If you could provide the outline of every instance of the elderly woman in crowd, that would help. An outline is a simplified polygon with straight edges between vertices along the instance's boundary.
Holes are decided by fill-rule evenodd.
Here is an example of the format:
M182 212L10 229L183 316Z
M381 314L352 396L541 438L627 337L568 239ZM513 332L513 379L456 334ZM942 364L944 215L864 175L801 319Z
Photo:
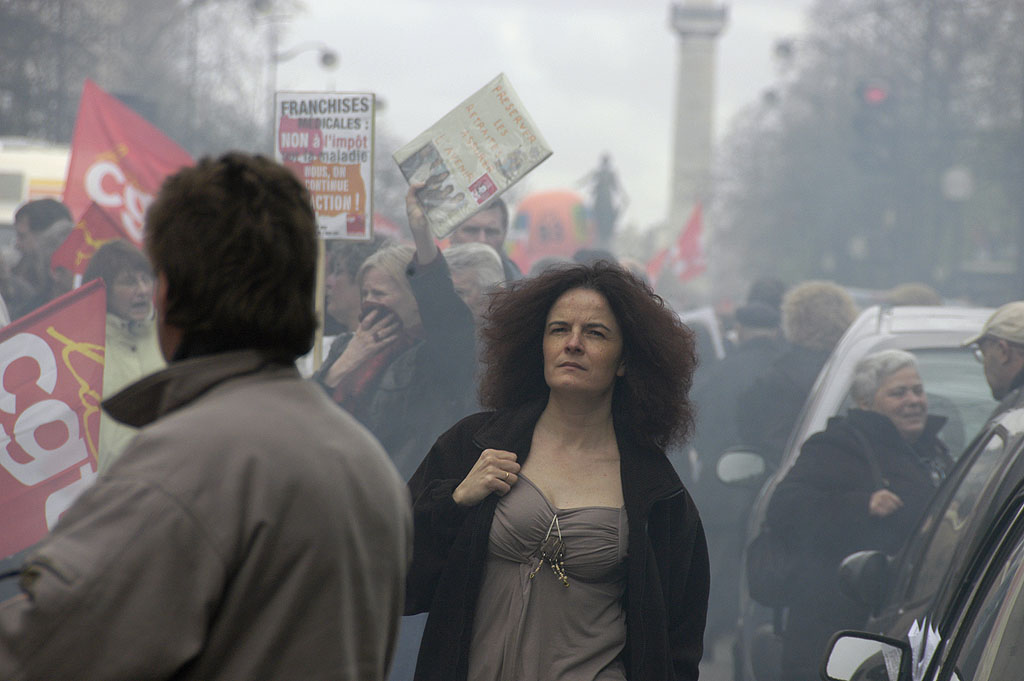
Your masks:
M475 328L471 311L455 292L449 268L430 234L413 187L407 196L407 209L417 248L401 245L384 247L366 259L355 276L360 290L362 317L353 332L338 337L315 378L324 386L335 401L362 422L375 435L388 452L403 478L407 481L438 434L475 408L474 377L476 364Z
M825 430L808 438L796 463L776 489L767 510L767 522L782 541L805 556L798 579L802 585L796 602L791 603L783 643L783 680L815 678L829 637L837 630L862 626L868 614L860 605L846 598L839 592L837 570L842 559L855 551L874 549L893 554L899 551L916 526L934 492L952 464L946 448L937 435L947 419L928 414L928 404L914 355L901 350L886 350L864 357L855 367L851 393L856 406L844 416L831 418Z
M482 243L465 243L450 247L444 252L444 257L448 264L456 292L473 313L476 323L481 323L489 305L489 294L505 280L505 273L500 255L490 245Z
M100 278L105 282L107 303L105 356L103 382L103 397L111 396L139 379L164 367L165 362L158 344L153 311L154 278L150 265L144 254L125 240L115 240L105 244L93 255L83 276L85 282ZM100 472L105 471L119 456L137 430L112 419L104 411L101 416L98 467Z
M430 611L414 678L485 681L531 679L587 681L697 679L710 580L705 538L696 508L665 455L665 447L689 434L693 418L687 395L695 362L693 335L648 287L619 266L601 262L552 270L495 293L483 332L482 403L495 410L467 417L439 438L409 484L414 502L415 546L407 593L406 613Z
M795 286L785 293L781 306L782 328L788 347L765 366L748 389L741 393L737 401L737 426L745 444L754 447L775 467L782 460L788 439L816 378L836 345L858 313L855 303L843 288L830 281L807 281Z

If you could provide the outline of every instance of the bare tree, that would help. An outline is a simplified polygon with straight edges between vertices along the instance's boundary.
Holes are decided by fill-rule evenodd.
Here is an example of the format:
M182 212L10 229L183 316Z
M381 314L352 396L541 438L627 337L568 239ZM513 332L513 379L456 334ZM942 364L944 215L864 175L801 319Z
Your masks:
M1024 71L1024 3L1018 0L830 0L817 3L808 34L781 51L783 67L776 90L739 119L719 154L718 187L713 210L718 228L711 245L713 272L724 281L770 265L790 280L825 275L850 284L884 287L913 278L955 288L964 260L971 257L972 229L982 228L1011 247L1020 229L1020 149ZM968 169L976 189L970 196L951 196L943 183L952 168Z

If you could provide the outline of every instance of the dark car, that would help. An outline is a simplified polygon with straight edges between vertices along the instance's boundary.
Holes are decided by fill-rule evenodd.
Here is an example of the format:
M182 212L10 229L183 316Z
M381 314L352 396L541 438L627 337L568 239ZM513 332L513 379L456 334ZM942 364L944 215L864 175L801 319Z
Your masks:
M1021 678L1024 667L1024 409L1008 413L978 438L943 486L912 541L895 561L871 551L849 557L841 569L845 592L879 608L867 627L868 632L843 632L835 637L823 664L823 678L850 681L854 679L880 679L884 681L983 681Z

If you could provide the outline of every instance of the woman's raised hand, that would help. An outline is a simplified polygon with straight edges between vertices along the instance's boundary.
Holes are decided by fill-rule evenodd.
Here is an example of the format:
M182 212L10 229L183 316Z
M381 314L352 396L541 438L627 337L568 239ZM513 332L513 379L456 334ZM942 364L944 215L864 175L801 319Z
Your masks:
M474 506L493 492L503 497L517 481L520 469L516 454L508 451L492 449L485 449L466 477L455 490L452 495L455 502L461 506Z

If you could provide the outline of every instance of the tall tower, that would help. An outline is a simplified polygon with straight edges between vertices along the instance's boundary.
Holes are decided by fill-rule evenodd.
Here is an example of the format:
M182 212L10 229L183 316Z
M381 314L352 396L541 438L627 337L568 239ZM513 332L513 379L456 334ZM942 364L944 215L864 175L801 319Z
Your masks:
M670 195L666 228L673 231L681 229L690 214L695 203L706 194L710 179L713 132L715 57L716 39L727 23L728 7L715 4L715 0L686 0L670 6L670 25L679 38L678 76L676 85L675 124Z

